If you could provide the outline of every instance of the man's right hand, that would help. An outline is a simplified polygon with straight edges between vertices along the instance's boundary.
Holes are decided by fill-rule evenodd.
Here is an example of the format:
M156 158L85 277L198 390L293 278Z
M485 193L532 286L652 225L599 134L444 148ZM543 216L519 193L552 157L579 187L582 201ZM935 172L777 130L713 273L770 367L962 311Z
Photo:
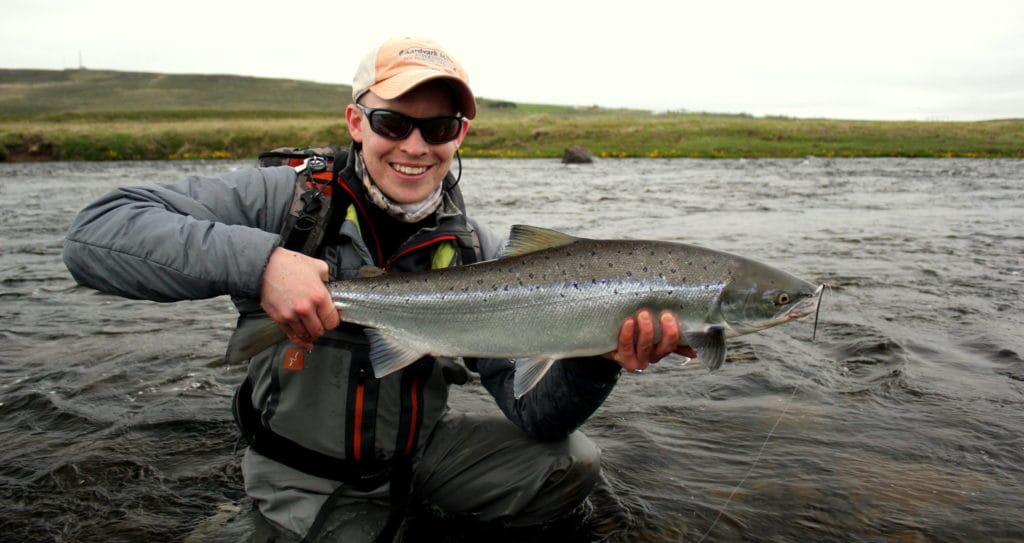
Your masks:
M311 349L313 342L327 331L338 326L341 321L339 312L334 306L325 284L329 280L327 262L279 247L272 252L263 274L261 288L261 306L271 319L276 322L294 344L303 349Z

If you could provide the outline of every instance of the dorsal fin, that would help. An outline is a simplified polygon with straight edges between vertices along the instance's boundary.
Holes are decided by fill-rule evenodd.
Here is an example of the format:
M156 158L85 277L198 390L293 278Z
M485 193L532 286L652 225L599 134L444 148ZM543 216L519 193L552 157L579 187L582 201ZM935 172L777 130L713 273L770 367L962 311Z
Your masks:
M358 271L358 277L363 278L368 278L377 277L385 274L386 272L382 269L375 266L367 265L361 267Z
M550 229L526 225L513 225L510 232L510 238L501 256L506 257L518 256L546 249L569 245L579 240L579 238Z

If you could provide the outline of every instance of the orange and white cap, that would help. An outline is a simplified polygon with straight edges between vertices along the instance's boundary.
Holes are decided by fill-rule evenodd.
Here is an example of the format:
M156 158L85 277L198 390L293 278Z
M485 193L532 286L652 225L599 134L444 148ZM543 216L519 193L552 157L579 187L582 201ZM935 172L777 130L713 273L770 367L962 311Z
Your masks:
M443 79L450 85L458 102L461 115L472 120L476 112L475 98L468 84L468 75L461 65L438 44L432 40L419 38L401 38L388 40L368 54L359 65L352 83L353 101L357 102L368 90L386 100L397 98L421 84L430 80Z

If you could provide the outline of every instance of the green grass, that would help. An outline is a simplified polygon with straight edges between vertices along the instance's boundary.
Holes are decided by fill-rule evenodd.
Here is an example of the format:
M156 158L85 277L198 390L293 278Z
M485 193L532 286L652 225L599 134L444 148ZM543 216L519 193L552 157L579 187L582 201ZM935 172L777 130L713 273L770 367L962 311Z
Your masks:
M262 151L276 147L339 144L349 143L342 116L352 90L347 86L287 80L218 75L179 75L83 70L0 70L0 160L97 160L223 158L252 158ZM820 156L857 157L1024 157L1024 119L977 122L892 122L786 118L702 113L655 114L647 111L516 103L479 98L479 112L461 149L464 157L560 158L568 146L582 146L601 157L668 157L741 158Z

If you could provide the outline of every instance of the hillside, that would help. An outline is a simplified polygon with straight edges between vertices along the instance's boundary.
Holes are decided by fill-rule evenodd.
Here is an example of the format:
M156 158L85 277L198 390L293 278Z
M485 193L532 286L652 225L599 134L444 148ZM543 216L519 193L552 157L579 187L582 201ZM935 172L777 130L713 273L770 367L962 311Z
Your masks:
M339 113L350 100L352 86L283 79L261 78L230 75L171 74L79 69L59 70L0 69L0 118L19 118L57 114L165 112L252 112ZM565 106L523 105L521 112L512 102L479 98L481 109L507 114L547 112L568 113L581 110Z
M223 75L185 75L97 70L65 70L61 71L0 69L0 116L16 116L75 112L123 112L165 110L222 110L226 111L257 110L284 110L293 108L314 112L338 111L351 93L351 87L281 79L270 79Z

